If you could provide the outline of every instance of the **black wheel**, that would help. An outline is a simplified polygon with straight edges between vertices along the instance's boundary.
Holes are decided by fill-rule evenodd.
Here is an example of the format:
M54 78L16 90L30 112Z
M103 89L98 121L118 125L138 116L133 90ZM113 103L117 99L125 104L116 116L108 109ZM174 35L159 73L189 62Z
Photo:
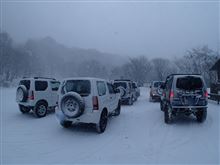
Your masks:
M72 122L70 121L61 121L60 123L62 127L67 128L71 127L72 126Z
M107 111L103 111L100 117L100 120L98 124L96 125L96 129L98 133L103 133L105 130L107 125L108 119Z
M198 112L196 112L196 117L198 122L201 123L205 121L207 116L207 109L206 108L198 110Z
M119 116L120 115L121 107L121 106L120 102L119 102L117 107L114 113L114 116Z
M34 108L34 112L35 116L39 118L44 117L46 116L47 112L47 108L48 108L46 103L44 102L39 102L39 104L38 102Z
M166 124L170 124L172 120L172 110L170 106L168 105L166 105L164 109L164 121Z
M131 98L133 97L129 98L127 102L129 102L126 104L130 105L133 105L133 98Z
M160 101L160 107L161 111L164 111L164 106L162 101Z
M22 105L19 105L19 110L23 113L29 113L31 109Z

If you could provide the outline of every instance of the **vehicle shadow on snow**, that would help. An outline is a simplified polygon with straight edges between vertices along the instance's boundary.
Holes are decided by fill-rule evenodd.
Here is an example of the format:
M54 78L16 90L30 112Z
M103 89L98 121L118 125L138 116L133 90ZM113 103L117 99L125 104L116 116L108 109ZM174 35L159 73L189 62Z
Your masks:
M84 135L84 133L89 134L94 134L96 135L100 133L97 133L95 124L81 123L74 123L76 124L72 124L72 126L68 128L64 128L61 126L60 126L62 131L74 133L79 133L79 134L83 133ZM108 130L111 124L112 120L116 119L115 118L114 116L110 116L108 119L108 122L105 132L100 134L101 136L101 134L105 134Z
M32 110L28 113L24 113L24 114L20 112L17 112L15 115L16 119L18 117L24 119L24 118L29 119L43 119L41 118L39 118L35 116L33 111ZM55 114L55 111L51 110L50 110L46 113L48 114L44 117L43 118L47 118L47 117Z
M187 116L186 116L182 114L183 115L179 115L175 117L174 118L172 122L172 124L184 125L197 124L201 124L197 122L196 117L192 116L193 115Z

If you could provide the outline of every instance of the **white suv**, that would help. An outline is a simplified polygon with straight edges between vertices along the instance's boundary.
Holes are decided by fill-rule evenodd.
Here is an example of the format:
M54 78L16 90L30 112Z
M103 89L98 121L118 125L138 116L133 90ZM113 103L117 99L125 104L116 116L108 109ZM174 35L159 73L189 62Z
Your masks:
M61 125L66 128L71 126L74 123L91 123L95 124L97 132L101 133L104 132L107 125L108 117L109 115L113 115L118 116L120 113L121 106L120 105L120 95L118 90L114 89L112 84L106 80L95 78L70 78L64 80L61 85L59 91L59 99L58 106L56 109L56 115Z
M19 106L19 110L23 113L28 113L32 109L36 117L42 117L46 116L47 112L47 110L55 109L56 106L58 101L58 94L57 92L59 88L60 82L55 79L51 78L33 77L35 78L23 78L19 83L16 94L16 100Z
M136 93L135 89L132 86L132 81L130 80L124 80L120 79L118 80L114 80L114 87L120 90L121 98L121 102L124 104L133 105L134 101L136 101L137 100Z

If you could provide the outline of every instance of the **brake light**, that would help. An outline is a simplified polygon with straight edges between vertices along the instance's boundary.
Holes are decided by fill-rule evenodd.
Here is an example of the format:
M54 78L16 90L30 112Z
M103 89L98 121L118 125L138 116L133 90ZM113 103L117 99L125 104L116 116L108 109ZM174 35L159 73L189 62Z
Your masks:
M92 98L93 104L93 110L98 110L99 109L98 98L97 96L93 96Z
M169 97L171 99L173 99L174 95L174 93L175 92L171 91Z
M29 97L30 100L34 100L34 91L31 91L31 95Z
M207 99L208 97L208 93L209 92L205 91L204 95Z

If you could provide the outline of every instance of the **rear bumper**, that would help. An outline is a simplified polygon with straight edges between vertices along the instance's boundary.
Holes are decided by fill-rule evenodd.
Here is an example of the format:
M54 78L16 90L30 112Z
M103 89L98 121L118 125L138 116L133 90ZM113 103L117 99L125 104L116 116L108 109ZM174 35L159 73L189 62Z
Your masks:
M205 108L209 108L206 106L172 106L172 108L179 109L194 109Z
M72 121L74 123L92 123L96 124L98 123L100 119L100 115L101 115L99 110L90 112L85 113L87 112L85 112L80 116L76 118L69 118L63 114L63 113L57 106L55 109L56 118L57 118L59 122L64 121Z
M154 100L160 101L161 100L161 96L157 95L153 95L150 97Z
M122 98L120 99L122 104L126 104L129 100L131 98Z

